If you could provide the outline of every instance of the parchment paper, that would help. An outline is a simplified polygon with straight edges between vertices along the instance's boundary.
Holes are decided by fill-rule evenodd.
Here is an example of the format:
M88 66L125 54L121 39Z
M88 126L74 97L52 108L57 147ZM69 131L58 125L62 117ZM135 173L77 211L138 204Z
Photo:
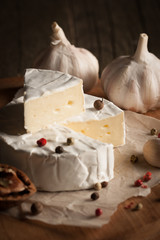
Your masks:
M76 226L99 227L109 222L111 215L116 211L118 204L133 196L147 196L150 192L152 187L160 183L160 168L156 168L149 165L145 160L143 156L143 147L145 142L150 139L157 137L149 135L152 128L160 129L160 121L151 117L146 116L128 111L125 112L126 136L126 145L114 149L115 161L114 173L115 175L114 179L109 182L107 188L104 188L99 191L100 197L99 199L95 201L91 200L90 196L95 190L90 190L67 192L52 193L44 192L38 192L28 200L21 205L21 210L17 207L11 209L7 212L12 216L17 217L21 217L23 212L23 217L34 219L50 224L56 225L57 224L62 224ZM134 181L144 176L147 171L152 171L152 178L148 183L147 181L148 188L134 187ZM43 203L44 207L43 211L39 215L33 216L29 214L31 205L35 201L40 201ZM130 162L130 157L133 153L139 157L139 161L134 164ZM95 217L95 209L100 208L103 210L103 214L99 217Z

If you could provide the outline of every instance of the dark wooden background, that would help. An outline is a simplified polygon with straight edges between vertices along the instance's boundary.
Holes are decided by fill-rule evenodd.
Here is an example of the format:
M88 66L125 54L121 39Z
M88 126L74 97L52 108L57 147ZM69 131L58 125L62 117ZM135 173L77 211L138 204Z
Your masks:
M76 46L85 48L89 50L98 58L100 66L100 73L106 65L116 57L122 55L133 54L138 40L139 34L143 32L147 33L149 37L149 50L160 58L160 0L1 0L0 7L0 78L22 75L27 67L32 67L33 61L39 52L40 52L50 44L51 28L52 21L56 21L61 26L70 42Z

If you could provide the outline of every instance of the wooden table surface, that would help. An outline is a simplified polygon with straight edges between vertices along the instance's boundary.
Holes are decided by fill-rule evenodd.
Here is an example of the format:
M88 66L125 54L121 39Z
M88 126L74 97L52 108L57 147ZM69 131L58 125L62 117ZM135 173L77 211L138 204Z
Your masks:
M61 240L65 239L72 240L82 240L129 240L160 240L160 184L152 188L151 194L144 198L142 197L132 198L127 200L119 205L117 211L112 215L109 223L100 228L91 228L77 227L65 226L61 225L55 226L29 220L21 220L15 219L9 216L4 215L0 212L0 240L29 240L27 239L50 240L52 239L57 240ZM0 79L0 108L12 99L15 93L23 84L23 77L13 78ZM143 205L143 209L139 211L128 211L123 207L131 201L136 203L141 202ZM104 95L99 82L90 93L91 94L103 97ZM148 112L147 115L160 119L160 108L159 110L153 111Z

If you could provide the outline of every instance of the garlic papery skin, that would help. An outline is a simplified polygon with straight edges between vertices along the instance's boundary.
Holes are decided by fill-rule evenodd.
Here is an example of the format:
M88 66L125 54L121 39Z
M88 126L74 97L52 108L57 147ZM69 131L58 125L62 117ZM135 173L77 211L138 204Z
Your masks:
M52 37L52 41L49 47L43 52L39 55L34 64L34 68L42 69L55 70L66 73L81 78L83 81L83 86L84 92L87 92L92 89L97 82L99 75L98 77L99 71L99 66L97 58L89 51L83 48L78 48L73 45L70 44L70 43L65 36L64 32L63 31L55 21L52 25L52 29L53 33Z
M146 161L151 165L155 167L159 167L160 169L160 138L154 138L156 139L151 139L147 141L144 145L143 150L143 154Z
M135 54L132 56L121 56L112 61L103 71L101 77L102 87L108 99L121 108L133 111L138 112L144 113L152 109L159 108L160 106L160 60L153 54L149 52L147 47L148 41L148 37L145 33L141 33L139 38L138 45Z

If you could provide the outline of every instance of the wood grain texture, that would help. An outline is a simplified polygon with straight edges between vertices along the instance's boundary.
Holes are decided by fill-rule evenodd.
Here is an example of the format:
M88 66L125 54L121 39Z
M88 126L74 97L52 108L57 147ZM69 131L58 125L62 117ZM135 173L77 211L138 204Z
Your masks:
M94 228L76 227L66 226L62 225L54 226L40 222L28 220L20 220L7 216L0 212L0 239L5 240L26 240L30 239L47 240L93 240L140 240L160 240L160 184L152 188L151 194L143 199L143 197L131 198L122 203L117 207L117 211L112 215L109 223L100 228ZM8 102L12 99L18 88L22 87L23 83L23 77L16 77L10 78L0 79L0 107L4 106ZM131 211L124 208L131 201L135 203L135 204L141 202L143 205L143 209L139 211ZM97 84L89 93L101 97L105 97L104 93L101 87L100 80ZM160 120L160 109L148 112L147 114Z
M0 61L0 78L15 76L19 74L23 75L26 68L31 67L36 56L50 44L51 28L52 21L56 21L62 27L67 37L71 43L89 50L97 57L100 65L100 74L106 65L112 61L116 57L123 55L133 54L139 37L139 33L146 32L149 36L149 50L155 54L160 58L160 50L159 46L160 38L160 30L159 26L160 18L160 0L100 0L83 0L79 1L71 0L35 0L31 1L25 0L6 0L1 2L0 15L0 44L1 48Z

